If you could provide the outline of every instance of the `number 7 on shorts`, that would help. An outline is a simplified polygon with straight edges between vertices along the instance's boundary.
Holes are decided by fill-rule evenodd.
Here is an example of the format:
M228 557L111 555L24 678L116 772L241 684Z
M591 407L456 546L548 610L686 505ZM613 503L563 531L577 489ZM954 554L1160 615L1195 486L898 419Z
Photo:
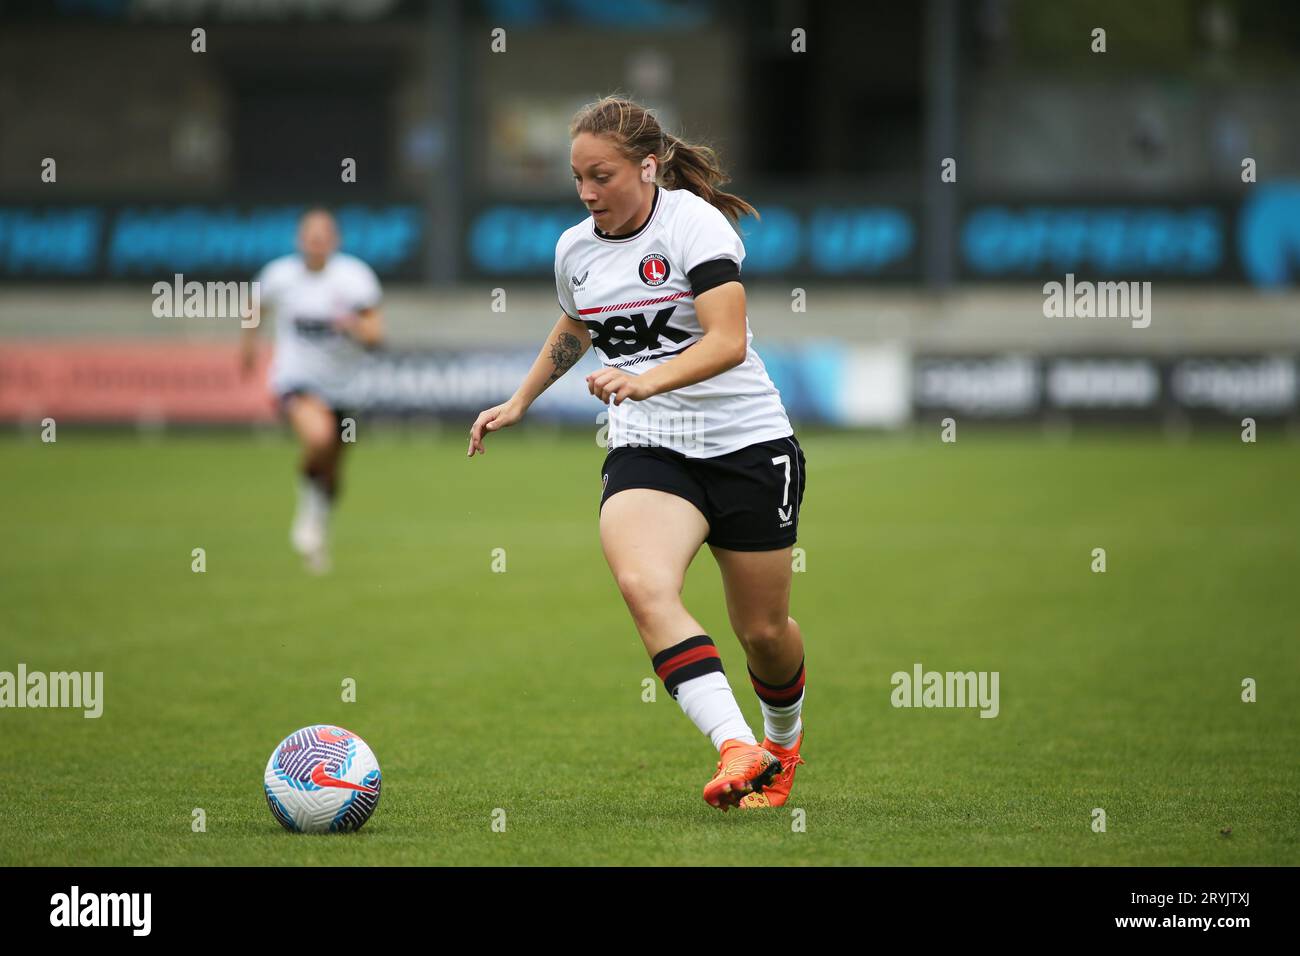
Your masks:
M784 482L782 500L782 506L778 507L778 515L782 521L789 521L793 510L793 505L789 505L789 499L788 495L790 483L790 458L788 454L772 457L771 462L775 465L784 465Z

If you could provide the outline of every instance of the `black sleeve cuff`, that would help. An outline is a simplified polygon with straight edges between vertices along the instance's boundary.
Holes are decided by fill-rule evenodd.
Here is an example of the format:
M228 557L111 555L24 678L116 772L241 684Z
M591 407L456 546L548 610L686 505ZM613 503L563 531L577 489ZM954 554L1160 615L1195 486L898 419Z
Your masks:
M707 291L725 283L740 280L740 270L735 261L728 258L720 258L702 263L689 271L688 275L691 285L693 295L697 297Z

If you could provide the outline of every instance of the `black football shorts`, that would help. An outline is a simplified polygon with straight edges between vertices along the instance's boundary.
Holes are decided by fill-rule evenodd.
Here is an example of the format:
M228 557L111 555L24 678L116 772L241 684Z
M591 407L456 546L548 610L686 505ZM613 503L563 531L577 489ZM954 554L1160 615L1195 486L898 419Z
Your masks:
M666 447L618 447L610 450L602 466L603 490L599 506L619 491L632 488L648 488L675 494L693 503L707 519L710 529L706 542L719 548L741 551L780 550L795 544L806 473L804 455L794 435L753 444L731 453L709 458L690 458Z
M311 388L303 387L290 387L278 393L277 400L281 411L287 412L288 402L291 397L299 395L311 395L319 399L328 407L334 416L337 430L341 432L344 420L348 418L355 418L355 413L350 409L334 406L322 396Z

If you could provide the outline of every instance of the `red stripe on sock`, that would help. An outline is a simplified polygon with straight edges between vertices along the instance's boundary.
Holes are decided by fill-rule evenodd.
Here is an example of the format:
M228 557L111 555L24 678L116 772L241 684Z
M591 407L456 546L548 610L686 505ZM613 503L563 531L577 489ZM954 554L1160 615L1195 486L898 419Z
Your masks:
M707 645L689 649L671 658L659 667L656 671L661 680L666 680L671 673L681 667L699 660L710 658L721 658L716 646Z
M798 678L794 684L787 688L775 689L764 684L751 674L751 682L757 695L763 700L774 706L781 706L790 704L797 700L803 692L805 683L803 667L801 668Z

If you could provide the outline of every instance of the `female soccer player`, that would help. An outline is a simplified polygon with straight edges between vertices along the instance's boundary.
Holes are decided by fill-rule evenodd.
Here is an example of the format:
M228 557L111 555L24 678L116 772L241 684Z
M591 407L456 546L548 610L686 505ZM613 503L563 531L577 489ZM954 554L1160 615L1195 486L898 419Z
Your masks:
M291 543L314 573L328 571L328 518L339 490L344 437L341 428L362 349L378 346L383 334L380 285L374 271L360 259L338 251L340 236L332 214L316 207L305 212L300 220L297 241L299 252L273 260L259 273L261 314L276 313L276 346L268 383L298 437L302 449L298 508L291 530ZM247 375L255 360L255 339L258 322L245 329L243 340L243 367Z
M727 220L756 212L747 202L717 188L727 180L712 150L667 134L648 110L623 98L607 97L582 109L571 122L571 164L579 197L593 215L564 233L556 246L555 273L562 314L531 370L509 401L481 413L471 428L468 457L482 452L486 434L517 423L534 400L594 345L605 367L586 378L590 392L609 406L609 451L603 465L599 526L603 551L657 673L684 711L721 753L716 774L704 789L704 800L720 809L780 806L788 799L803 740L804 652L800 628L788 614L792 554L805 482L805 460L777 392L752 346L739 270L746 250ZM758 746L729 686L715 644L680 601L685 572L702 543L708 543L721 571L730 623L746 654L749 674L764 716L765 740Z

